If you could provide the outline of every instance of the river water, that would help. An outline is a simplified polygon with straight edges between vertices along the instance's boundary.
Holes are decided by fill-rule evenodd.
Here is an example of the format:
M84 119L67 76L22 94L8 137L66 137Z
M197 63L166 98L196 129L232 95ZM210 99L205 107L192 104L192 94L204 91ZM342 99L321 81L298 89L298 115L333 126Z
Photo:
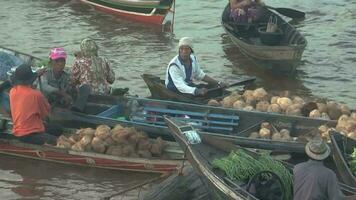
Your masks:
M180 37L189 36L194 38L194 49L203 69L217 79L232 82L251 76L257 77L257 85L264 87L268 90L290 90L294 93L309 96L331 99L356 109L356 64L356 25L356 0L335 0L313 1L301 0L289 1L265 0L267 4L276 7L288 7L306 12L306 20L292 23L307 37L308 44L295 77L277 76L257 68L240 53L224 32L220 24L220 15L227 1L204 0L177 0L174 30L174 34L163 31L161 27L146 25L130 21L97 11L91 7L74 0L0 0L0 45L45 58L52 47L63 47L70 54L67 65L71 65L74 59L73 52L79 49L79 42L86 37L93 37L100 46L100 54L109 59L116 72L115 87L130 87L130 93L148 97L149 92L139 75L150 72L164 78L167 62L178 52L176 46ZM11 158L0 156L0 199L97 199L151 177L147 175L123 173L42 163L42 162ZM123 198L138 199L136 191Z

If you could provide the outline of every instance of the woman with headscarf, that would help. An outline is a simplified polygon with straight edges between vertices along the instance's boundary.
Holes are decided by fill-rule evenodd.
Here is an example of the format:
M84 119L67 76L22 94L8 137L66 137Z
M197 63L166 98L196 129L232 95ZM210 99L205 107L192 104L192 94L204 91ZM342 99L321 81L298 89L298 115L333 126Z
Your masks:
M80 46L81 52L81 56L77 56L72 69L72 78L73 82L78 88L84 85L89 85L91 89L91 94L106 94L106 95L110 93L110 85L115 81L115 75L108 62L106 59L98 56L98 47L94 40L90 39L91 38L87 38L82 41Z

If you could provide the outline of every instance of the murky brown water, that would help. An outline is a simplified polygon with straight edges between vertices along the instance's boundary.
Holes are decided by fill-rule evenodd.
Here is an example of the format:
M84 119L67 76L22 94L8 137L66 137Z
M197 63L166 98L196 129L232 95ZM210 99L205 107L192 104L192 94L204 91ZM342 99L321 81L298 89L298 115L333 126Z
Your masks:
M346 103L351 107L356 108L356 65L356 44L355 40L356 30L354 23L356 19L356 1L350 0L309 1L305 0L288 1L266 0L267 4L277 7L288 7L304 11L308 14L306 20L294 24L307 37L308 45L305 51L296 77L274 76L270 73L257 68L242 56L224 32L220 24L220 15L227 1L201 0L190 1L186 0L177 0L174 34L161 31L161 27L154 27L125 20L96 11L91 7L74 0L38 0L34 1L22 0L0 0L0 44L4 46L46 58L51 47L63 46L70 54L79 49L79 42L86 37L91 37L97 40L101 48L100 53L110 60L116 72L115 87L129 87L132 94L148 96L149 92L139 74L151 73L164 77L166 66L169 61L177 52L176 45L179 38L185 36L195 37L194 48L202 67L213 76L228 82L240 80L247 76L254 76L258 78L257 84L271 90L289 89L298 94L327 98ZM97 199L143 180L147 179L151 176L123 173L112 171L73 167L5 157L0 157L0 199ZM136 199L138 191L129 194L131 199ZM73 62L72 54L68 61L68 67Z

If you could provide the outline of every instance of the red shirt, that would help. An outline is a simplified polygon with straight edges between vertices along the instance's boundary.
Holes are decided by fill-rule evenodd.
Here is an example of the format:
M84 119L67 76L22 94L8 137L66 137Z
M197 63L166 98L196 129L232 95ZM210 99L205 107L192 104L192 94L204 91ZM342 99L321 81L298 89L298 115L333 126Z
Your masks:
M45 128L42 120L48 115L50 110L50 106L48 102L41 92L30 87L26 85L18 85L13 87L10 91L10 106L13 123L13 134L18 137L27 135L31 133L35 133L44 132Z

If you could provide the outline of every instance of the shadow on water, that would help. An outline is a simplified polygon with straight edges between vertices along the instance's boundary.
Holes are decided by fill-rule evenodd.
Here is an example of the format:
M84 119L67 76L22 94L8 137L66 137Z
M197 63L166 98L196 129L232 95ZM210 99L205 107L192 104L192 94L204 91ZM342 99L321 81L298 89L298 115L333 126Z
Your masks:
M248 58L239 51L238 47L235 46L227 35L223 34L222 37L222 41L223 51L225 52L225 56L232 64L231 68L232 68L234 74L241 75L255 76L257 79L253 87L262 87L269 91L281 91L288 90L295 94L303 96L310 96L311 92L309 88L305 87L300 77L303 77L304 72L298 68L294 76L289 76L285 74L280 74L260 67L255 64Z

